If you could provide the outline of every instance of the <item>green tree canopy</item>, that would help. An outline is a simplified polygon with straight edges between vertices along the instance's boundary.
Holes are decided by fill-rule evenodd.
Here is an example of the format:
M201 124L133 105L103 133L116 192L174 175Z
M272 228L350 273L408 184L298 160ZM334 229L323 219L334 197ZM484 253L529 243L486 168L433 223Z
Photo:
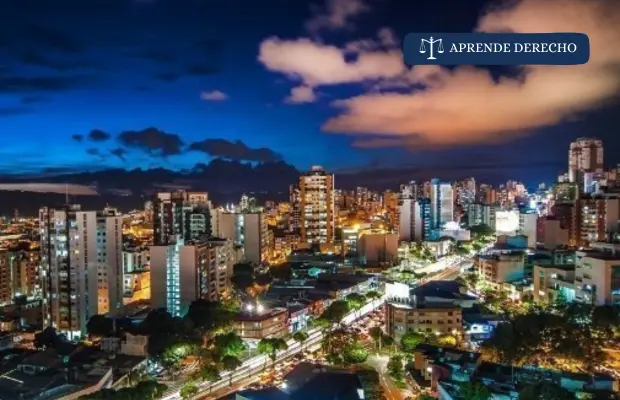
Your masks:
M343 356L343 360L348 364L357 364L365 362L368 357L368 352L359 342L355 342L345 346Z
M475 381L467 382L460 386L459 391L459 396L464 400L488 400L492 398L492 395L488 388L481 383Z
M215 350L218 356L221 358L228 356L238 357L246 348L246 346L242 339L234 332L228 332L230 333L216 335L214 339Z
M113 335L113 323L112 319L105 317L107 316L97 314L92 316L87 323L86 327L88 335L100 336L107 337Z
M401 341L401 346L404 352L413 352L418 345L423 342L425 338L422 334L415 332L407 332L402 336Z
M402 355L393 355L389 360L387 366L388 374L395 379L399 380L403 379L404 375L404 363Z

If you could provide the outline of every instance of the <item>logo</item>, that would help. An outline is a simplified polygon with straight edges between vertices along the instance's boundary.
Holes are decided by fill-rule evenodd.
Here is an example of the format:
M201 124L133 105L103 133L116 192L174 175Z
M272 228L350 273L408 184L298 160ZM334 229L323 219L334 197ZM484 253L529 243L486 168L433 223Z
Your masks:
M434 57L434 45L438 42L438 46L437 53L444 53L443 43L443 39L435 39L434 40L432 36L428 39L421 39L421 43L419 52L426 55L427 51L425 43L429 45L430 49L430 53L426 60L436 60L436 57Z
M590 44L588 36L582 33L477 33L429 33L425 34L413 33L406 35L403 45L404 62L408 65L475 65L482 66L511 65L515 66L528 65L575 65L588 63L590 55Z

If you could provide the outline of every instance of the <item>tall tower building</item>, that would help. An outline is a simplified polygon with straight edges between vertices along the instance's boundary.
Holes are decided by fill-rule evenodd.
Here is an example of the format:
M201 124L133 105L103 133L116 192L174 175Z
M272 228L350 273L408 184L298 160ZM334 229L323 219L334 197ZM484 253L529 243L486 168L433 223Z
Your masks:
M106 314L115 315L122 309L123 295L122 224L122 216L115 209L107 208L102 211L82 211L79 205L68 205L61 209L42 208L39 213L39 218L41 237L41 272L44 294L43 304L44 323L67 335L70 339L82 337L86 334L86 323L94 314Z
M153 214L154 244L163 246L172 243L176 243L178 237L186 241L192 240L211 235L211 205L206 192L192 192L178 191L169 193L158 193L153 202Z
M451 184L442 182L438 179L433 179L431 182L430 194L431 206L431 225L433 230L441 230L445 224L454 220L454 191Z
M300 176L299 184L300 196L300 231L301 241L310 244L326 244L331 245L334 241L335 219L334 180L334 175L326 172L319 166L314 166L310 171Z
M598 175L603 174L604 151L602 141L591 138L580 138L570 144L569 155L569 181L579 183L582 188L586 175L591 174Z

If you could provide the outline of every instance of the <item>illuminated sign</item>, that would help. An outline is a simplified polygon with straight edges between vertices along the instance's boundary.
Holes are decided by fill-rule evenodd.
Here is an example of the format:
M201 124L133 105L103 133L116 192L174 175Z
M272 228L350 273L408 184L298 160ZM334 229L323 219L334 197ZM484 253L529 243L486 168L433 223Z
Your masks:
M514 233L518 229L519 225L519 213L516 211L496 211L496 224L495 229L497 233L505 234Z

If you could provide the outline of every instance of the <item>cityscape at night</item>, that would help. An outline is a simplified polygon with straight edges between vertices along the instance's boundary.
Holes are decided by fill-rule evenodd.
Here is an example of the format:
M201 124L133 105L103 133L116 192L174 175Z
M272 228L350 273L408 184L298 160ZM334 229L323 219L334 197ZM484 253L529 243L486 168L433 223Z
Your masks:
M5 140L0 151L0 400L620 400L620 1L614 0L229 0L0 0L0 129Z

